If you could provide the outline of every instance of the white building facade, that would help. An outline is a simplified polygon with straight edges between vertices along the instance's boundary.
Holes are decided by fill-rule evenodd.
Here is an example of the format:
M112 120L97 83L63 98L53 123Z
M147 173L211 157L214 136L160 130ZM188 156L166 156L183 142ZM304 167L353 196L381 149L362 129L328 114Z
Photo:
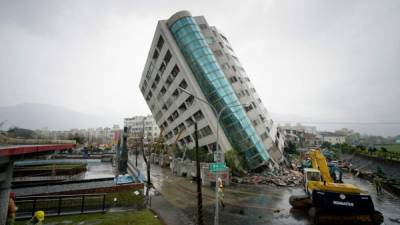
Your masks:
M204 17L192 17L188 11L182 11L175 14L168 20L159 20L140 83L140 89L153 115L157 125L164 131L163 136L168 144L173 144L177 138L180 148L194 148L194 122L198 123L199 137L199 146L211 152L215 151L217 139L217 129L219 130L218 141L220 148L224 151L234 149L242 153L246 160L249 168L257 168L263 165L276 168L283 159L284 138L277 129L277 125L272 120L225 36L214 27L210 27ZM179 87L185 89L193 95L180 91ZM223 110L219 122L217 118L217 114ZM206 104L193 96L206 100Z
M143 133L143 128L144 130L144 138L147 139L152 139L157 138L160 134L160 130L157 124L152 115L147 115L149 116L136 116L129 118L125 118L124 121L124 127L128 127L128 133L131 135L139 137L139 136L142 137Z

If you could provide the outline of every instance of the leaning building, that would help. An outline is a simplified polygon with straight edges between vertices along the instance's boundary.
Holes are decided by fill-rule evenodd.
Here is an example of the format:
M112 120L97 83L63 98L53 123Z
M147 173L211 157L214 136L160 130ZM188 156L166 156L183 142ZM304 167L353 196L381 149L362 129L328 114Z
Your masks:
M261 166L276 168L283 159L283 152L284 140L266 109L235 54L227 38L213 26L209 25L203 16L194 17L187 11L180 11L167 20L162 20L158 23L141 79L140 84L140 89L152 113L157 124L161 129L168 145L176 142L182 148L194 148L194 121L198 124L199 147L211 152L216 151L216 142L218 135L219 148L224 151L233 149L242 153L250 169L255 169ZM218 122L218 113L223 111ZM198 99L205 99L205 103ZM187 91L181 91L181 87ZM218 129L220 134L216 135Z

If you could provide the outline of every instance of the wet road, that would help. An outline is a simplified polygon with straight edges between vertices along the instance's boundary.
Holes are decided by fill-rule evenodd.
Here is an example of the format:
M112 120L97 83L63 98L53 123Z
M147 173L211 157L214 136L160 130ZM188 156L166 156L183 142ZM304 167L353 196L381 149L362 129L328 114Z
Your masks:
M293 211L288 202L288 198L293 194L303 194L302 187L296 188L277 187L269 185L260 185L236 184L225 188L225 209L221 210L220 215L220 224L238 225L243 224L311 224L306 213ZM171 204L182 209L193 221L196 221L197 210L196 189L196 183L187 178L173 176L168 168L161 168L157 165L152 165L151 170L151 178L154 185ZM378 196L376 194L373 185L367 181L360 179L349 174L345 174L344 181L358 186L370 193L377 209L383 213L385 217L385 224L400 224L391 220L392 219L400 218L400 199L386 192ZM213 224L214 216L214 209L215 189L211 187L203 187L203 206L204 224ZM144 163L138 163L144 173L145 169Z

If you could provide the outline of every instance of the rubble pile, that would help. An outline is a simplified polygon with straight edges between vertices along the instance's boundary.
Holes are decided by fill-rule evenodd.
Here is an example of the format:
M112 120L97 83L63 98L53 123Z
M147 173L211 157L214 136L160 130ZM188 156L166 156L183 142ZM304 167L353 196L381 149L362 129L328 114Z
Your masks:
M301 185L303 182L303 175L300 171L290 170L284 170L273 173L270 172L262 174L257 174L244 177L232 177L232 182L236 183L247 184L273 184L277 186L289 187L293 187Z

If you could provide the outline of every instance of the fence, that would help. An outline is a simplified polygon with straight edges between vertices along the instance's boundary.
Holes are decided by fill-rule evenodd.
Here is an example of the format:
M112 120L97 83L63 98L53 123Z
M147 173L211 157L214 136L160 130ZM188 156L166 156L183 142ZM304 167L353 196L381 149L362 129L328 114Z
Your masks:
M47 216L58 215L67 215L80 214L92 212L104 212L106 208L106 196L105 192L100 194L90 194L68 195L60 195L40 196L18 197L16 198L15 202L18 207L17 215L17 219L29 218L33 216L35 211L40 210L44 210Z
M394 152L386 151L388 152L379 151L371 152L358 150L357 153L362 154L368 156L380 158L389 159L391 160L400 161L400 152Z

